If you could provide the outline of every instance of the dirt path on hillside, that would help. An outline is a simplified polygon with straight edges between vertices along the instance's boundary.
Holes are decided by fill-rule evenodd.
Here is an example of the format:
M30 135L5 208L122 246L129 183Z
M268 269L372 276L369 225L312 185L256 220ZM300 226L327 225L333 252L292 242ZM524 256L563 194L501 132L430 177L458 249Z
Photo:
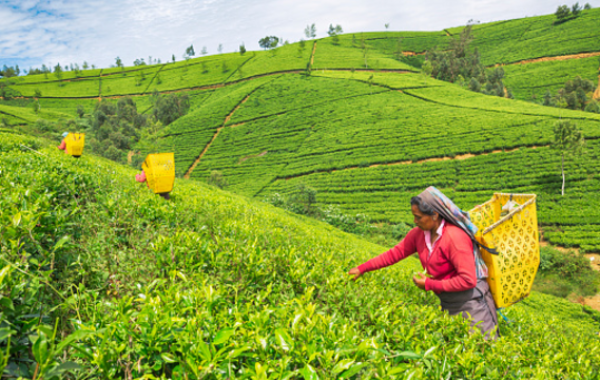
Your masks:
M424 55L427 53L425 52L419 52L419 53L412 51L402 51L402 54L405 56L413 56Z
M132 160L132 157L136 154L138 154L134 151L129 151L127 155L127 160L128 164L131 164Z
M595 91L593 95L593 99L598 100L600 99L600 74L598 80L598 85L596 90ZM600 73L600 69L599 67L599 71Z
M238 163L241 163L249 159L261 157L265 156L268 152L269 151L264 151L258 154L250 155L239 159Z
M218 136L221 131L230 120L234 113L239 109L241 105L247 101L251 94L249 94L238 104L236 106L226 117L220 127L218 127L215 133L212 138L202 151L200 154L184 175L184 179L189 179L192 172L199 163L204 155Z
M316 50L317 45L317 41L314 42L314 43L312 52L310 62L310 68L312 68L314 62L314 58Z
M600 56L600 52L593 52L589 53L585 53L565 55L561 56L545 57L524 60L508 63L502 63L493 65L493 67L496 67L509 65L524 64L552 61L558 61L574 59L579 59Z
M588 306L595 310L600 311L600 293L594 296L583 298L583 304ZM588 253L583 255L590 261L591 268L597 271L600 271L600 253Z
M518 147L511 149L499 149L489 152L482 153L478 154L474 154L468 153L451 157L437 157L431 158L415 161L409 160L389 163L373 164L369 165L368 168L373 168L381 166L407 165L414 164L420 164L428 162L435 162L455 160L463 160L481 156L485 156L491 154L503 153L508 153L516 151L523 147ZM328 172L332 173L338 171L359 169L364 167L357 166L354 166L341 169L325 170L320 172ZM313 172L313 173L287 177L284 180L288 180L316 173L317 172ZM540 147L546 147L550 145L546 145L544 146L536 146L524 147L531 149L536 149Z

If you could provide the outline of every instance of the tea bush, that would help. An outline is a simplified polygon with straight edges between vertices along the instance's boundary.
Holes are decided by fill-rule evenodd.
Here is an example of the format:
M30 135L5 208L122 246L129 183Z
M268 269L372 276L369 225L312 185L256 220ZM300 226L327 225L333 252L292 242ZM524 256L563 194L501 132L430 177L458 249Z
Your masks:
M437 298L414 287L409 277L419 268L414 259L362 278L358 283L348 282L347 270L384 250L325 224L198 183L177 180L168 203L133 180L134 170L86 154L76 160L50 146L35 152L20 146L33 144L33 139L0 134L1 245L0 298L0 361L5 375L42 378L209 378L213 379L324 378L564 378L594 379L600 375L596 313L554 297L536 294L506 311L512 324L500 323L501 338L486 342L480 334L469 334L469 323L440 312Z

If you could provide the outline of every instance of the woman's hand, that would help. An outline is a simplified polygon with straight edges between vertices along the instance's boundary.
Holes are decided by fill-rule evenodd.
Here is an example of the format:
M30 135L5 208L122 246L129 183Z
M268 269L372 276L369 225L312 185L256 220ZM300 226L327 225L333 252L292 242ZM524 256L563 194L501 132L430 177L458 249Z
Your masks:
M417 275L413 277L413 281L417 287L423 290L425 290L425 282L427 278L425 274L420 272Z
M354 276L352 279L352 281L356 281L362 274L358 268L359 267L356 267L352 269L348 272L349 275Z

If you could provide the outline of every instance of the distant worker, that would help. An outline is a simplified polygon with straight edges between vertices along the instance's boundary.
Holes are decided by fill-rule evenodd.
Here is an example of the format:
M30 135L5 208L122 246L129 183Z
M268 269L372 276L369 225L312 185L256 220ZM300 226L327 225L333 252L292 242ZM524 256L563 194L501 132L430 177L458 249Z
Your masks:
M464 318L470 319L472 327L479 322L478 327L486 338L497 338L498 332L491 332L497 325L496 307L487 282L488 270L481 257L479 246L474 236L478 229L470 221L467 214L462 211L448 198L435 187L430 187L411 200L411 209L416 227L411 230L398 245L391 249L349 271L355 281L365 273L392 265L417 252L425 273L419 273L412 278L415 285L424 291L433 291L440 299L442 309L453 315L461 313Z
M64 132L62 135L62 139L61 143L57 148L61 150L64 150L65 154L69 154L68 151L66 140L66 139L69 134L69 132ZM72 155L73 157L78 158L81 156L79 155Z
M146 182L146 183L149 189L150 187L146 179L146 175L143 169L142 172L140 174L136 174L135 179L137 182L141 183ZM169 200L170 198L170 193L168 192L165 192L161 193L157 193L161 196L166 200Z
M65 154L68 154L66 143L66 137L67 137L69 133L68 132L64 132L62 135L62 140L60 144L57 148L61 150L64 150Z

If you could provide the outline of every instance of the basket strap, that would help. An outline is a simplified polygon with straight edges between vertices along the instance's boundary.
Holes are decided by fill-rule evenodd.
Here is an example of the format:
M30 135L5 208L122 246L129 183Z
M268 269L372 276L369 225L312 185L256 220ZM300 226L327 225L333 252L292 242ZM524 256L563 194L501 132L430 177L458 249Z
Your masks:
M500 254L499 253L496 249L494 249L487 247L476 240L473 240L475 244L477 244L479 247L484 249L490 253L496 255Z

